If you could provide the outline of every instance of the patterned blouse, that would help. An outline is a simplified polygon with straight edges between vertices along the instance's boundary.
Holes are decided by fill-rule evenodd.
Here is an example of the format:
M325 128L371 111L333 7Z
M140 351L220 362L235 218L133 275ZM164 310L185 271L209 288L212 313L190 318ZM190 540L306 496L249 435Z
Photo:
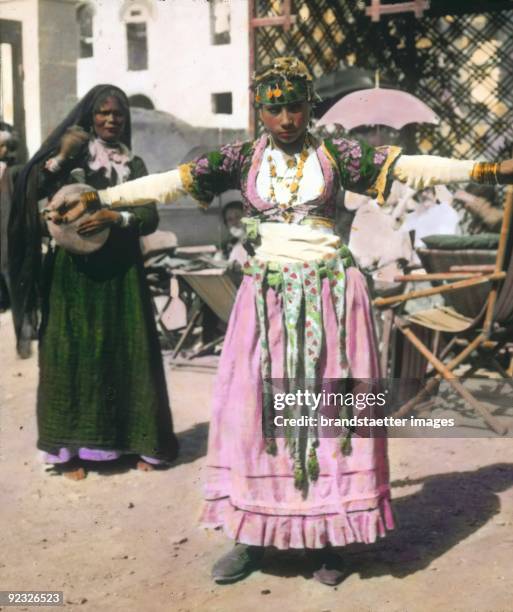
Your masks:
M257 177L269 139L265 134L256 141L228 144L213 152L206 154L179 168L183 186L189 194L204 205L208 205L216 195L230 189L239 189L242 194L245 216L259 218L263 221L298 223L307 218L334 220L336 195L341 188L376 198L380 203L384 202L391 184L391 168L401 151L398 147L388 146L373 147L363 142L341 138L327 138L314 144L324 179L324 189L315 199L285 208L277 203L266 201L259 195L256 185Z

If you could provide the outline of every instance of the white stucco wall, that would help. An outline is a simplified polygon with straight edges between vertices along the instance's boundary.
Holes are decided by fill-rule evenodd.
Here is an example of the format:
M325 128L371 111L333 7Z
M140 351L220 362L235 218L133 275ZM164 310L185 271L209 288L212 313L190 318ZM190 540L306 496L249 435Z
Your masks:
M23 89L25 112L25 126L28 152L31 156L40 145L41 137L39 82L39 48L38 25L38 0L1 0L0 5L0 18L22 22L22 49L24 69L24 80Z
M94 57L78 60L78 96L82 95L99 82L111 82L123 88L128 95L143 94L151 99L158 110L166 111L195 126L223 128L246 129L248 124L249 83L248 54L248 6L246 0L228 0L231 10L231 43L227 45L211 45L210 8L207 0L149 0L153 16L147 20L148 48L148 71L127 71L127 50L125 25L121 19L121 11L125 0L91 0L96 10L93 28ZM232 92L233 110L232 115L214 114L212 108L212 93ZM138 1L133 1L134 8Z

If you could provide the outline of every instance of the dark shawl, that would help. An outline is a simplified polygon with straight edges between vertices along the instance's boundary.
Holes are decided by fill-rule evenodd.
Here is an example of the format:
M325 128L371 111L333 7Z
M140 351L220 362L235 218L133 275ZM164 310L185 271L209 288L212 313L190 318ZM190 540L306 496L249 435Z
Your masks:
M12 312L18 347L22 339L27 339L27 335L34 337L38 324L41 297L42 239L42 230L37 201L42 197L38 192L39 174L44 162L58 153L61 139L68 128L77 124L90 133L93 129L93 113L99 101L111 94L116 96L127 110L125 129L120 140L131 149L131 127L128 101L124 91L114 86L105 84L95 86L82 98L66 117L53 131L21 171L14 187L13 203L9 219L8 234L8 262L11 293Z

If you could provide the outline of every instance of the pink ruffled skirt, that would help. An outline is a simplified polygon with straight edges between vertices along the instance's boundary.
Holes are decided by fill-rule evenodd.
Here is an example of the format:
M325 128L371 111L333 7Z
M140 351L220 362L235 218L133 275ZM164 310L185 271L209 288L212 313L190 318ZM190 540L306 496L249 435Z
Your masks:
M283 439L277 439L278 453L274 456L266 452L262 433L260 351L254 288L252 277L244 277L229 323L215 386L206 470L205 501L202 524L209 527L221 527L230 538L246 544L261 546L273 546L279 549L342 546L356 542L371 543L394 527L390 501L386 438L352 438L352 454L343 457L338 438L321 438L317 452L320 469L319 479L310 484L306 499L294 484L293 461ZM345 322L346 328L346 352L353 378L378 378L379 370L374 330L365 278L355 267L347 269ZM341 378L338 346L340 331L326 278L322 283L322 301L325 348L321 359L320 376L325 379ZM281 295L269 287L266 295L273 378L283 378L284 344Z

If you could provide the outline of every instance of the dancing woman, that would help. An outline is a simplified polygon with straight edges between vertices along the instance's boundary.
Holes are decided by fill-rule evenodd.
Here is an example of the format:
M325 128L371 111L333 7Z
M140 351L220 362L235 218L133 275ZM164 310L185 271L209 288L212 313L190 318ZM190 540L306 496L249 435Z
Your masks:
M269 379L375 379L379 376L377 352L366 282L334 230L336 196L340 189L369 194L382 203L394 177L416 186L473 179L511 181L513 162L485 164L426 156L404 156L398 147L376 147L343 138L316 139L308 130L314 94L311 75L305 65L295 58L279 58L255 75L253 87L265 133L255 141L226 145L174 170L98 192L101 203L110 207L142 205L149 200L168 202L185 193L207 204L218 194L233 187L242 191L244 211L252 233L260 237L254 256L248 265L229 322L214 393L206 470L204 525L220 526L236 545L214 565L213 578L220 583L240 579L259 566L265 547L307 549L314 559L316 580L332 585L340 581L344 575L330 551L354 542L370 543L393 528L385 437L324 438L313 428L303 446L297 438L272 438L261 426L273 422L273 411L266 399ZM56 222L71 220L87 208L88 196L54 202Z

